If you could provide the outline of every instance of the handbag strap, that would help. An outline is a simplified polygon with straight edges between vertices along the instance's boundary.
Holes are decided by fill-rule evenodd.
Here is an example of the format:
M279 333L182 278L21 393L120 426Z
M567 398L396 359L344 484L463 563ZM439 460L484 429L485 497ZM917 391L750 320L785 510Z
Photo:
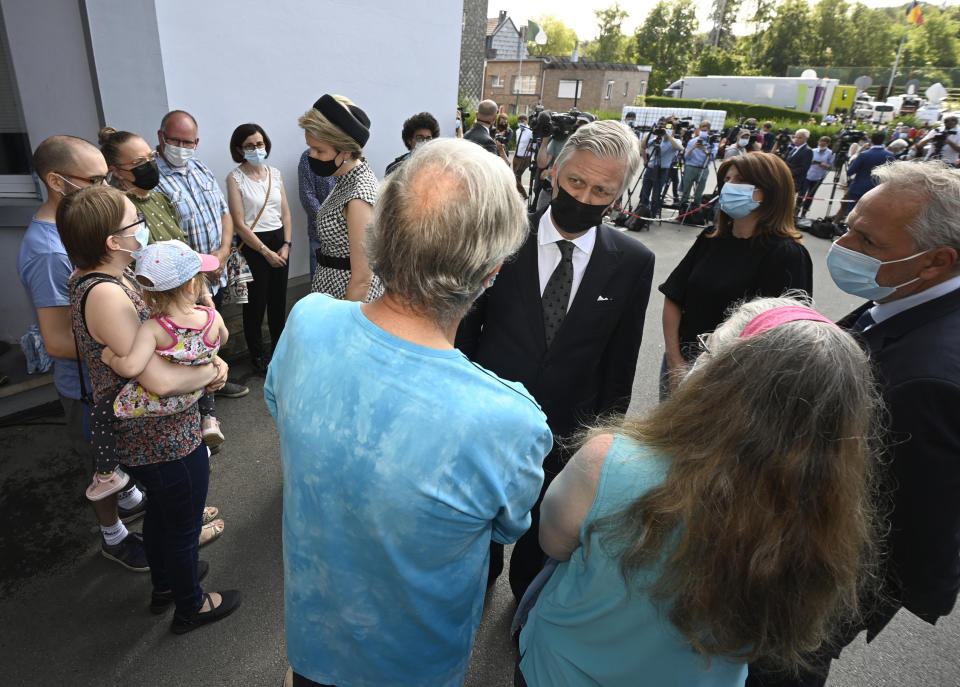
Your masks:
M272 175L269 165L268 168L268 185L266 193L264 202L253 223L250 228L251 232L253 232L263 213L269 200L269 196L271 191L272 185Z
M267 167L268 175L268 185L264 202L253 223L250 228L250 231L253 232L263 213L269 200L269 196L272 188L272 173L269 166ZM244 247L245 243L241 240L237 247L238 251Z

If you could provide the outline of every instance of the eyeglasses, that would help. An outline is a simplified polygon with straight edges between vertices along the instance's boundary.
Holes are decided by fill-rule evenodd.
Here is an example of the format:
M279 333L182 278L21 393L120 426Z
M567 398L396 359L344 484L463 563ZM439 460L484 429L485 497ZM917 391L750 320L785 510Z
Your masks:
M147 156L138 158L131 162L123 165L116 165L117 167L126 171L130 171L134 168L156 160L156 155L152 152Z
M712 333L703 333L696 336L701 351L709 354L711 352L708 344Z
M265 148L265 143L262 141L255 144L244 144L242 147L243 150L248 151L259 150Z
M197 147L198 143L198 139L192 140L182 139L169 136L163 132L162 134L165 143L184 148L192 149Z
M96 175L88 177L70 174L63 172L53 172L62 177L66 177L69 179L73 179L85 182L92 186L98 186L106 184L106 175Z
M428 142L434 139L432 136L415 135L413 138L414 143Z
M141 213L137 213L137 220L133 223L124 226L110 233L118 234L134 227L138 227L141 225L146 225L146 220L145 215Z

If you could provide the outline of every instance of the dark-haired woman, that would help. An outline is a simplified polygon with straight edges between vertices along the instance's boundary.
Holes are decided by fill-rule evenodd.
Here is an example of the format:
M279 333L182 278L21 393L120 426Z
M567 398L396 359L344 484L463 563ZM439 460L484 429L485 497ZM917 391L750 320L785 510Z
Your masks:
M801 290L812 297L812 261L794 225L794 187L789 167L775 155L757 152L730 158L721 164L717 174L720 191L718 222L715 229L703 231L660 289L665 297L662 318L665 349L660 388L662 400L679 381L697 351L697 335L714 331L734 303L762 296L778 297L788 290Z
M267 315L272 347L276 345L283 330L286 316L286 297L292 229L290 210L279 170L264 163L271 152L271 140L259 125L250 123L238 126L231 136L230 152L234 161L240 163L227 177L228 204L236 233L243 243L242 252L249 265L254 280L248 284L248 302L243 305L243 323L245 340L254 368L259 372L265 372L273 349L263 344L261 330L265 311Z
M875 453L871 446L879 404L866 355L851 336L795 299L760 299L741 306L708 340L692 371L671 396L644 417L596 431L552 483L543 499L539 535L544 551L560 563L542 589L521 633L518 684L539 687L664 685L726 687L743 686L749 662L763 655L785 672L802 664L802 657L827 638L838 620L857 612L858 589L874 567L876 520L869 493Z
M150 234L150 243L174 239L188 243L188 237L179 225L175 207L170 199L162 192L153 190L159 184L159 171L154 152L142 137L127 131L118 131L111 127L103 127L98 136L101 149L111 174L111 183L125 192L138 211L145 217Z
M364 248L366 227L371 218L378 191L378 181L363 155L363 147L369 139L370 121L364 111L344 96L324 94L298 121L310 149L308 163L316 175L335 177L336 185L319 210L316 226L323 249L318 255L318 265L312 285L313 292L326 293L338 299L365 302L379 298L383 291L382 283L372 272Z

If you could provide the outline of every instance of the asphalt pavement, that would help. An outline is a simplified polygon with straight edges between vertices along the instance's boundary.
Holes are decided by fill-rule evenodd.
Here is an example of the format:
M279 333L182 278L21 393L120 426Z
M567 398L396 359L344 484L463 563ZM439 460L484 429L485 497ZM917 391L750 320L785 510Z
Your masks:
M238 588L244 592L243 606L229 619L181 637L169 633L170 614L155 617L147 611L150 592L149 575L127 572L99 555L99 538L82 491L90 476L69 449L63 434L62 417L39 415L18 425L0 427L0 591L0 685L115 685L154 687L173 685L279 686L287 666L284 649L281 538L281 479L278 436L262 398L262 378L237 361L232 376L250 385L251 394L238 400L218 399L218 411L227 440L222 453L214 457L208 503L219 507L227 525L223 537L200 551L212 568L204 585L207 590ZM960 686L960 611L931 627L902 611L876 641L867 647L862 637L845 651L827 683L834 687L939 685ZM504 575L490 591L466 683L469 687L507 687L512 685L514 651L506 632L515 607ZM654 289L648 309L630 413L642 412L656 402L657 376L663 349L660 327L662 296ZM633 235L657 254L654 285L660 284L693 242L698 229L665 222ZM858 300L839 291L829 278L823 260L830 242L808 236L805 240L813 260L816 305L825 315L836 318L853 309ZM822 212L815 204L812 216Z

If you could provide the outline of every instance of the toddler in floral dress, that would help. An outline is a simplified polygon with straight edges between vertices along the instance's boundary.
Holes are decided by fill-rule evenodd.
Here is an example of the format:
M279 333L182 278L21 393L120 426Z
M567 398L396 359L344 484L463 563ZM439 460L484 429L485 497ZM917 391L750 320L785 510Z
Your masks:
M154 315L142 323L130 351L122 356L107 348L103 349L102 360L119 374L130 379L111 403L110 413L121 419L176 414L197 403L202 417L201 431L206 446L217 446L225 440L215 414L213 393L200 390L188 394L160 397L146 390L135 378L144 370L154 354L178 364L195 365L211 362L229 335L225 322L215 309L197 305L197 297L204 292L203 273L214 270L220 265L217 257L197 253L181 241L171 240L150 244L136 254L135 278L142 288L144 300ZM96 493L97 482L102 483L104 492L117 480L113 477L118 469L108 446L97 450L98 466L91 489ZM109 412L102 408L94 408L94 414Z

